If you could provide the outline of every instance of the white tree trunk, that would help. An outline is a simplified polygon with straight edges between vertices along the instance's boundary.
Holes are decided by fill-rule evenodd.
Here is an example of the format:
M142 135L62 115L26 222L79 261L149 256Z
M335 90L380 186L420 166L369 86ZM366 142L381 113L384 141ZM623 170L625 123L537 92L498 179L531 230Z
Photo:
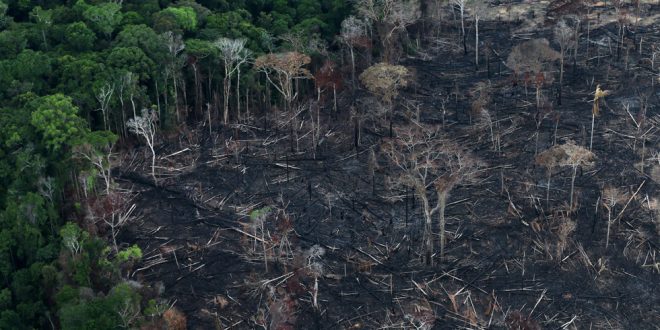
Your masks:
M475 42L475 64L478 69L479 65L479 19L480 19L478 15L476 16L475 17L475 35L476 39Z

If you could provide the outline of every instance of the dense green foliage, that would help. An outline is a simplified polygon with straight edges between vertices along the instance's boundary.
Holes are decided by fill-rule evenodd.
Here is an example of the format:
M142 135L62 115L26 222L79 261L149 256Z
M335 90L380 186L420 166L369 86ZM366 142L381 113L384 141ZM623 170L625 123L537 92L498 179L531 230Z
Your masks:
M159 108L161 126L178 125L195 112L179 116L181 109L201 109L222 82L220 61L214 41L220 38L244 38L252 54L258 55L281 47L293 49L292 38L305 45L312 40L332 41L350 8L346 0L190 0L137 0L113 1L91 0L66 1L0 0L0 280L0 329L60 328L67 329L113 329L138 322L141 306L146 307L135 288L122 282L121 270L142 257L137 246L113 252L104 240L86 232L103 222L86 220L92 201L109 197L96 188L93 174L99 171L89 161L104 153L116 138L96 130L109 129L121 139L127 138L126 121L143 108ZM240 87L260 88L252 77L244 74ZM89 148L86 158L78 155ZM130 321L121 313L132 313ZM149 310L156 308L151 300ZM290 33L290 38L277 38Z

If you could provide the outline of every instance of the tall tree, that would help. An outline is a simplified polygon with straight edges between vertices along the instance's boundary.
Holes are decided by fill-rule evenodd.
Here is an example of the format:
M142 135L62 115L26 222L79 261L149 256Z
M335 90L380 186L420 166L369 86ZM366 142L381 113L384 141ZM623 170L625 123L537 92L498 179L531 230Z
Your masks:
M561 104L562 96L563 83L564 69L566 54L570 49L575 47L576 42L573 38L574 34L573 28L569 27L565 20L561 20L555 27L553 31L555 40L560 46L560 71L559 88L558 103Z
M398 96L400 88L406 87L410 80L410 72L406 67L398 65L392 65L385 63L378 63L368 68L359 76L360 80L370 92L378 96L383 100L385 107L385 114L389 119L390 125L390 138L392 135L392 112L394 99Z
M237 87L237 115L240 114L240 66L249 60L251 53L246 47L245 49L246 40L242 39L236 39L220 38L213 43L219 50L219 56L223 63L224 71L223 85L224 97L224 103L223 122L227 124L229 117L229 104L231 88L231 81L234 74L238 72Z
M182 59L179 55L185 48L185 44L181 35L170 32L166 32L160 35L168 51L168 55L166 75L171 77L173 85L174 105L174 109L177 121L177 124L181 122L179 107L178 90L178 82L180 78L180 69L184 63ZM165 102L167 107L167 86L165 86L166 93L165 98Z
M538 77L536 80L536 99L537 111L540 111L541 101L541 89L544 83L551 81L552 76L544 74L552 70L553 63L560 58L560 54L551 48L547 39L542 38L540 39L534 39L523 42L514 47L507 58L506 65L513 70L517 74L532 77Z
M52 10L44 10L41 6L37 6L30 12L30 17L34 20L41 31L42 38L44 46L44 50L48 48L48 44L46 34L53 22L52 15Z
M438 216L440 231L440 256L444 256L445 240L445 227L446 223L445 214L446 202L451 191L459 184L473 177L481 165L480 161L457 144L441 136L437 128L416 123L408 127L397 131L396 137L388 140L381 146L381 150L395 169L394 177L391 182L392 188L403 189L413 188L417 197L421 200L425 222L424 231L425 260L427 265L433 264L433 242L432 225L434 217ZM436 202L431 202L435 196Z
M32 113L31 123L41 135L43 139L43 144L48 147L50 151L57 152L72 145L74 141L82 135L84 126L82 120L77 116L78 108L72 103L72 99L62 94L56 94L40 98L36 104L36 108Z
M467 54L466 38L465 29L465 11L467 3L468 0L451 0L451 3L459 9L461 22L461 36L463 41L464 53Z
M368 36L367 23L360 19L353 16L348 16L341 24L340 40L348 47L351 61L351 81L354 86L355 82L355 71L356 73L355 54L354 49L356 45L364 44Z
M145 141L150 150L152 158L151 165L151 174L155 183L157 183L157 179L155 175L155 139L158 115L157 112L146 109L141 110L141 116L137 116L128 120L126 125L130 130L133 133L145 139Z
M119 25L123 17L121 10L122 6L121 3L113 2L108 2L97 5L87 6L83 13L83 17L90 23L93 29L105 36L107 40L110 40L114 31Z
M563 153L558 163L559 166L566 166L572 168L571 185L569 203L569 209L573 208L575 202L574 197L574 187L577 174L577 169L582 166L588 167L594 165L595 154L583 147L576 145L572 140L567 142L559 147Z
M284 99L287 111L291 109L294 102L298 95L293 82L297 80L313 78L310 72L305 66L311 62L311 58L304 54L296 52L287 52L285 53L272 53L260 56L255 61L254 66L258 71L263 72L271 85L281 94Z
M392 63L397 60L394 56L394 46L399 45L393 38L401 32L405 32L407 27L415 23L421 17L421 10L419 0L358 0L356 3L357 10L360 15L374 24L383 49L383 60Z

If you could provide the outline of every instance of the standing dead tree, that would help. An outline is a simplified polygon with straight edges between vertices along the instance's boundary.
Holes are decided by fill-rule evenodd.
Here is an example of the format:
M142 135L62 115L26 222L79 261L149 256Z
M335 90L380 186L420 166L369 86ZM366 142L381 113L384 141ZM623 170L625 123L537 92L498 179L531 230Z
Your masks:
M482 81L474 85L470 92L473 97L473 100L471 106L471 112L470 119L472 122L472 117L475 117L475 126L479 129L488 129L490 132L491 143L495 152L498 148L495 139L494 129L493 126L494 122L489 110L492 100L492 87L490 81Z
M166 76L171 76L173 85L174 105L175 114L176 114L177 123L181 122L179 109L178 90L179 90L178 83L181 79L180 74L181 68L185 63L182 57L178 56L185 48L185 44L181 35L175 34L172 32L166 32L161 35L161 37L167 48L169 57L166 69ZM165 97L166 105L167 103L167 94L166 92ZM167 90L167 86L165 86L165 90Z
M287 52L285 53L273 53L262 55L256 59L254 65L255 69L264 73L268 81L282 96L285 102L285 111L290 113L290 119L289 123L291 149L293 150L294 140L294 120L297 115L293 110L293 104L298 95L297 85L296 81L304 79L312 79L313 77L309 70L304 67L311 62L311 58L304 54L297 52Z
M155 174L155 160L156 156L154 147L158 115L156 111L152 111L144 108L141 112L141 116L137 116L128 120L127 124L126 124L130 131L135 134L144 138L151 152L152 159L151 166L151 175L155 183L158 183Z
M402 44L398 42L394 42L394 37L399 36L399 33L405 32L407 27L415 23L421 16L420 0L356 0L356 8L359 14L367 20L373 23L376 29L377 34L383 47L383 61L395 63L394 46Z
M287 111L291 109L292 104L298 95L294 82L297 80L313 78L310 71L304 67L312 61L310 57L304 54L297 52L287 52L285 53L272 53L260 56L255 61L254 65L257 70L263 72L271 85L281 94L284 99Z
M103 120L104 130L109 130L109 112L110 104L114 90L114 85L108 82L100 88L96 94L96 99L98 100L100 107L97 111L101 111Z
M467 50L466 39L464 18L465 16L465 9L467 4L467 0L451 0L451 4L457 7L458 7L460 13L461 23L461 35L463 42L464 54L467 54Z
M115 252L119 252L119 247L116 238L122 228L135 218L134 214L136 206L132 201L133 195L131 191L127 192L122 192L114 190L108 194L94 198L90 202L88 211L94 223L103 223L109 227L112 241Z
M360 76L360 80L370 92L378 96L383 100L385 107L385 114L389 117L390 127L390 138L392 135L392 115L393 101L398 95L399 89L408 85L410 76L409 70L406 67L398 65L391 65L383 62L374 65L365 70Z
M553 168L566 166L571 167L572 171L570 196L569 201L569 208L572 209L574 200L574 185L577 174L577 169L582 166L588 167L594 164L595 155L590 151L583 147L574 144L574 142L569 140L568 142L562 145L557 145L539 154L536 158L536 164L543 166L547 169L548 179L546 198L546 204L550 203L549 202L550 180Z
M445 244L445 208L449 194L457 185L474 177L481 164L475 157L455 143L441 136L436 128L420 124L397 130L397 136L386 141L381 147L382 152L396 170L395 175L390 178L390 186L394 189L407 189L411 186L421 201L425 221L424 230L424 236L425 258L426 264L432 264L433 244L432 224L434 216L438 216L440 231L440 255L443 256ZM437 200L432 206L433 197Z
M475 66L478 70L479 66L479 23L483 15L487 12L489 4L487 1L474 1L472 4L472 9L474 18L475 26Z
M348 16L341 24L341 29L339 39L348 47L351 63L351 84L355 85L356 62L355 57L355 46L363 46L368 44L368 37L367 22L353 16Z
M585 167L591 167L594 163L595 155L590 151L583 147L575 145L573 141L569 141L565 144L559 146L564 154L564 156L559 161L558 166L567 166L572 168L571 186L569 202L569 206L572 210L574 203L574 191L575 179L577 175L577 169L582 166Z
M605 187L602 192L602 203L603 207L607 210L608 214L607 224L606 245L606 249L609 245L610 229L613 221L612 216L615 212L615 206L624 202L625 202L625 196L617 188L613 187Z
M569 50L576 47L577 41L573 38L577 35L574 32L574 28L570 28L566 21L567 20L562 20L558 22L554 29L554 35L555 41L559 44L560 48L560 71L559 86L558 103L561 104L562 93L564 72L564 67L566 55ZM575 29L577 29L576 25Z
M229 116L229 104L231 88L231 80L235 73L238 73L237 82L237 113L240 114L240 87L240 67L249 60L251 53L246 47L245 49L246 40L240 39L220 38L214 42L214 46L219 49L219 56L223 63L224 70L223 87L224 97L223 110L223 120L224 124L227 124Z
M117 139L117 136L107 131L100 131L92 133L86 138L87 143L74 147L74 154L79 157L85 160L94 167L94 172L103 179L105 188L106 195L110 194L113 181L111 174L111 164L112 150Z
M551 76L544 74L552 70L553 62L560 58L560 54L551 48L547 39L534 39L524 42L514 47L508 57L506 63L507 67L511 69L517 74L528 75L534 77L541 77L536 79L536 98L537 110L540 110L541 93L541 89L543 85L551 82Z
M559 164L560 160L566 157L564 151L558 146L553 146L547 150L537 155L535 160L536 164L542 166L546 168L547 177L546 196L546 207L549 207L549 197L550 193L552 172Z

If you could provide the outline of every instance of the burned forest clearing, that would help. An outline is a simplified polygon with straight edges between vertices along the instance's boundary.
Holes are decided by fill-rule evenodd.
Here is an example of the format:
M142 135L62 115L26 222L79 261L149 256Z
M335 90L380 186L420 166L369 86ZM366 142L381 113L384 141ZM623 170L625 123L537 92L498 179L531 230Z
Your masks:
M445 18L409 26L407 39L413 49L400 51L396 65L384 64L372 76L342 71L345 87L334 95L320 85L318 99L291 102L288 108L253 110L252 116L209 130L206 122L157 145L156 185L148 178L149 158L139 148L123 155L117 170L117 183L134 194L132 200L141 215L119 234L120 241L140 245L145 255L130 277L163 284L164 294L188 316L191 328L348 329L500 329L652 329L660 324L660 222L658 112L660 36L657 4L649 4L642 19L621 29L612 9L595 6L584 16L557 19L555 24L542 11L492 15L494 9L479 22L480 52L475 66L474 22L471 18L466 29L468 44L463 48L460 28L448 12L440 14ZM360 55L358 67L370 60Z
M653 0L483 0L242 0L107 0L0 1L0 197L0 329L62 329L66 330L307 329L660 329L660 2Z

